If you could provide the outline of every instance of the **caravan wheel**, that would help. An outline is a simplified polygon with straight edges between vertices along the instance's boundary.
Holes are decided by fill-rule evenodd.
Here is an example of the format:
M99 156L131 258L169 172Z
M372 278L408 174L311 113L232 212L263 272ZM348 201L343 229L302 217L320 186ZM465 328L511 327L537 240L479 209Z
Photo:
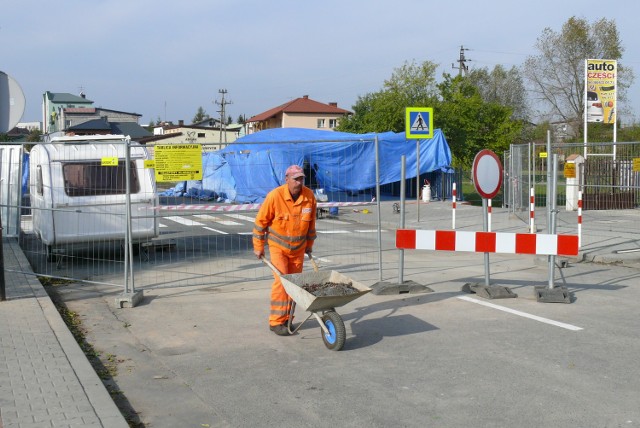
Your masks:
M53 262L56 260L56 256L53 252L52 246L50 245L45 245L46 257L47 262Z
M132 246L132 255L134 256L138 256L140 253L141 247L140 243L133 243ZM125 245L126 245L123 241L120 245L120 250L121 248L123 255L125 251Z

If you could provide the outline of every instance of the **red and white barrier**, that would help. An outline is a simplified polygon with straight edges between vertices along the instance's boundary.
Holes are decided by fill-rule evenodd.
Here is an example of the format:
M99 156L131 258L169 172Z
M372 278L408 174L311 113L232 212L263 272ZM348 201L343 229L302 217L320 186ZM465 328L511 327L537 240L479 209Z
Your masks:
M530 192L530 233L534 233L536 232L535 227L535 192L534 187L531 187Z
M169 205L156 207L156 209L174 211L217 211L227 212L246 211L254 211L260 208L261 204L248 204L226 205L196 205L190 204L188 205L185 204L181 205ZM357 206L362 205L371 205L373 202L323 202L317 203L317 207L321 208L332 207Z
M561 235L514 233L459 231L399 229L396 232L396 248L403 249L494 253L515 254L552 255L578 256L578 235Z
M456 184L454 181L452 189L452 229L455 230L455 220L456 220L455 216L456 212L456 201L457 193L456 188Z

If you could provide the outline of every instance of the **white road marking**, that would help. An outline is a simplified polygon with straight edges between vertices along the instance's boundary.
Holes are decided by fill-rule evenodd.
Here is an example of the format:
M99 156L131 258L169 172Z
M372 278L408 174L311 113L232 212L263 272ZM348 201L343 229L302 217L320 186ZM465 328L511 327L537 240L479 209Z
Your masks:
M354 232L361 233L373 233L377 232L377 229L369 229L367 230L354 230ZM381 230L381 232L386 232L386 230Z
M216 232L222 234L229 234L226 232L222 231L208 227L204 226L203 228L210 231Z
M322 219L323 224L324 223L341 224L350 224L349 222L332 219Z
M225 214L229 217L241 220L244 220L252 223L255 221L255 217L250 217L245 215L239 214Z
M184 217L176 216L166 216L168 217L163 217L161 218L171 220L173 221L184 225L191 226L205 226L201 223L193 220L182 218Z
M215 216L207 214L199 214L193 216L199 218L206 220L215 222L228 226L233 226L242 225L242 223L240 223L230 220L225 220L220 217Z
M458 296L458 300L459 299L474 303L492 308L516 315L552 325L570 330L575 331L583 330L583 328L541 317L516 310L497 305L487 302L475 299L468 296Z
M159 222L159 227L163 228L164 227L169 227L167 225L160 223Z
M340 234L349 233L349 231L343 230L324 231L323 231L318 230L315 232L323 234Z

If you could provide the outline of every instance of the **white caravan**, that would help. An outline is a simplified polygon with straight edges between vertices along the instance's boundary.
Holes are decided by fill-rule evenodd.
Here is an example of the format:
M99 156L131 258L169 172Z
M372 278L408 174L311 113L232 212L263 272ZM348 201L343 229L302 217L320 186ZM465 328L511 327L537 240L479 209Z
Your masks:
M29 167L31 208L34 232L46 246L49 259L55 254L63 253L72 248L116 242L123 243L126 235L126 199L127 193L125 164L127 138L121 135L55 136L48 142L34 146L30 153ZM159 234L156 212L158 201L153 170L144 168L144 160L150 158L146 148L136 143L130 143L130 180L131 234L135 252L141 243L150 241Z

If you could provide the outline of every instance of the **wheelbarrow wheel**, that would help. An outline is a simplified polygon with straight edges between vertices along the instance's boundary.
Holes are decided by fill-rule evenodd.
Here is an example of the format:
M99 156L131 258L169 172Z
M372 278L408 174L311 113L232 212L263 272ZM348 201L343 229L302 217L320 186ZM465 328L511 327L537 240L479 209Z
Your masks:
M346 333L344 323L342 319L338 313L332 310L323 314L322 320L329 333L325 333L321 328L322 337L325 345L328 349L337 351L342 349L345 343Z

